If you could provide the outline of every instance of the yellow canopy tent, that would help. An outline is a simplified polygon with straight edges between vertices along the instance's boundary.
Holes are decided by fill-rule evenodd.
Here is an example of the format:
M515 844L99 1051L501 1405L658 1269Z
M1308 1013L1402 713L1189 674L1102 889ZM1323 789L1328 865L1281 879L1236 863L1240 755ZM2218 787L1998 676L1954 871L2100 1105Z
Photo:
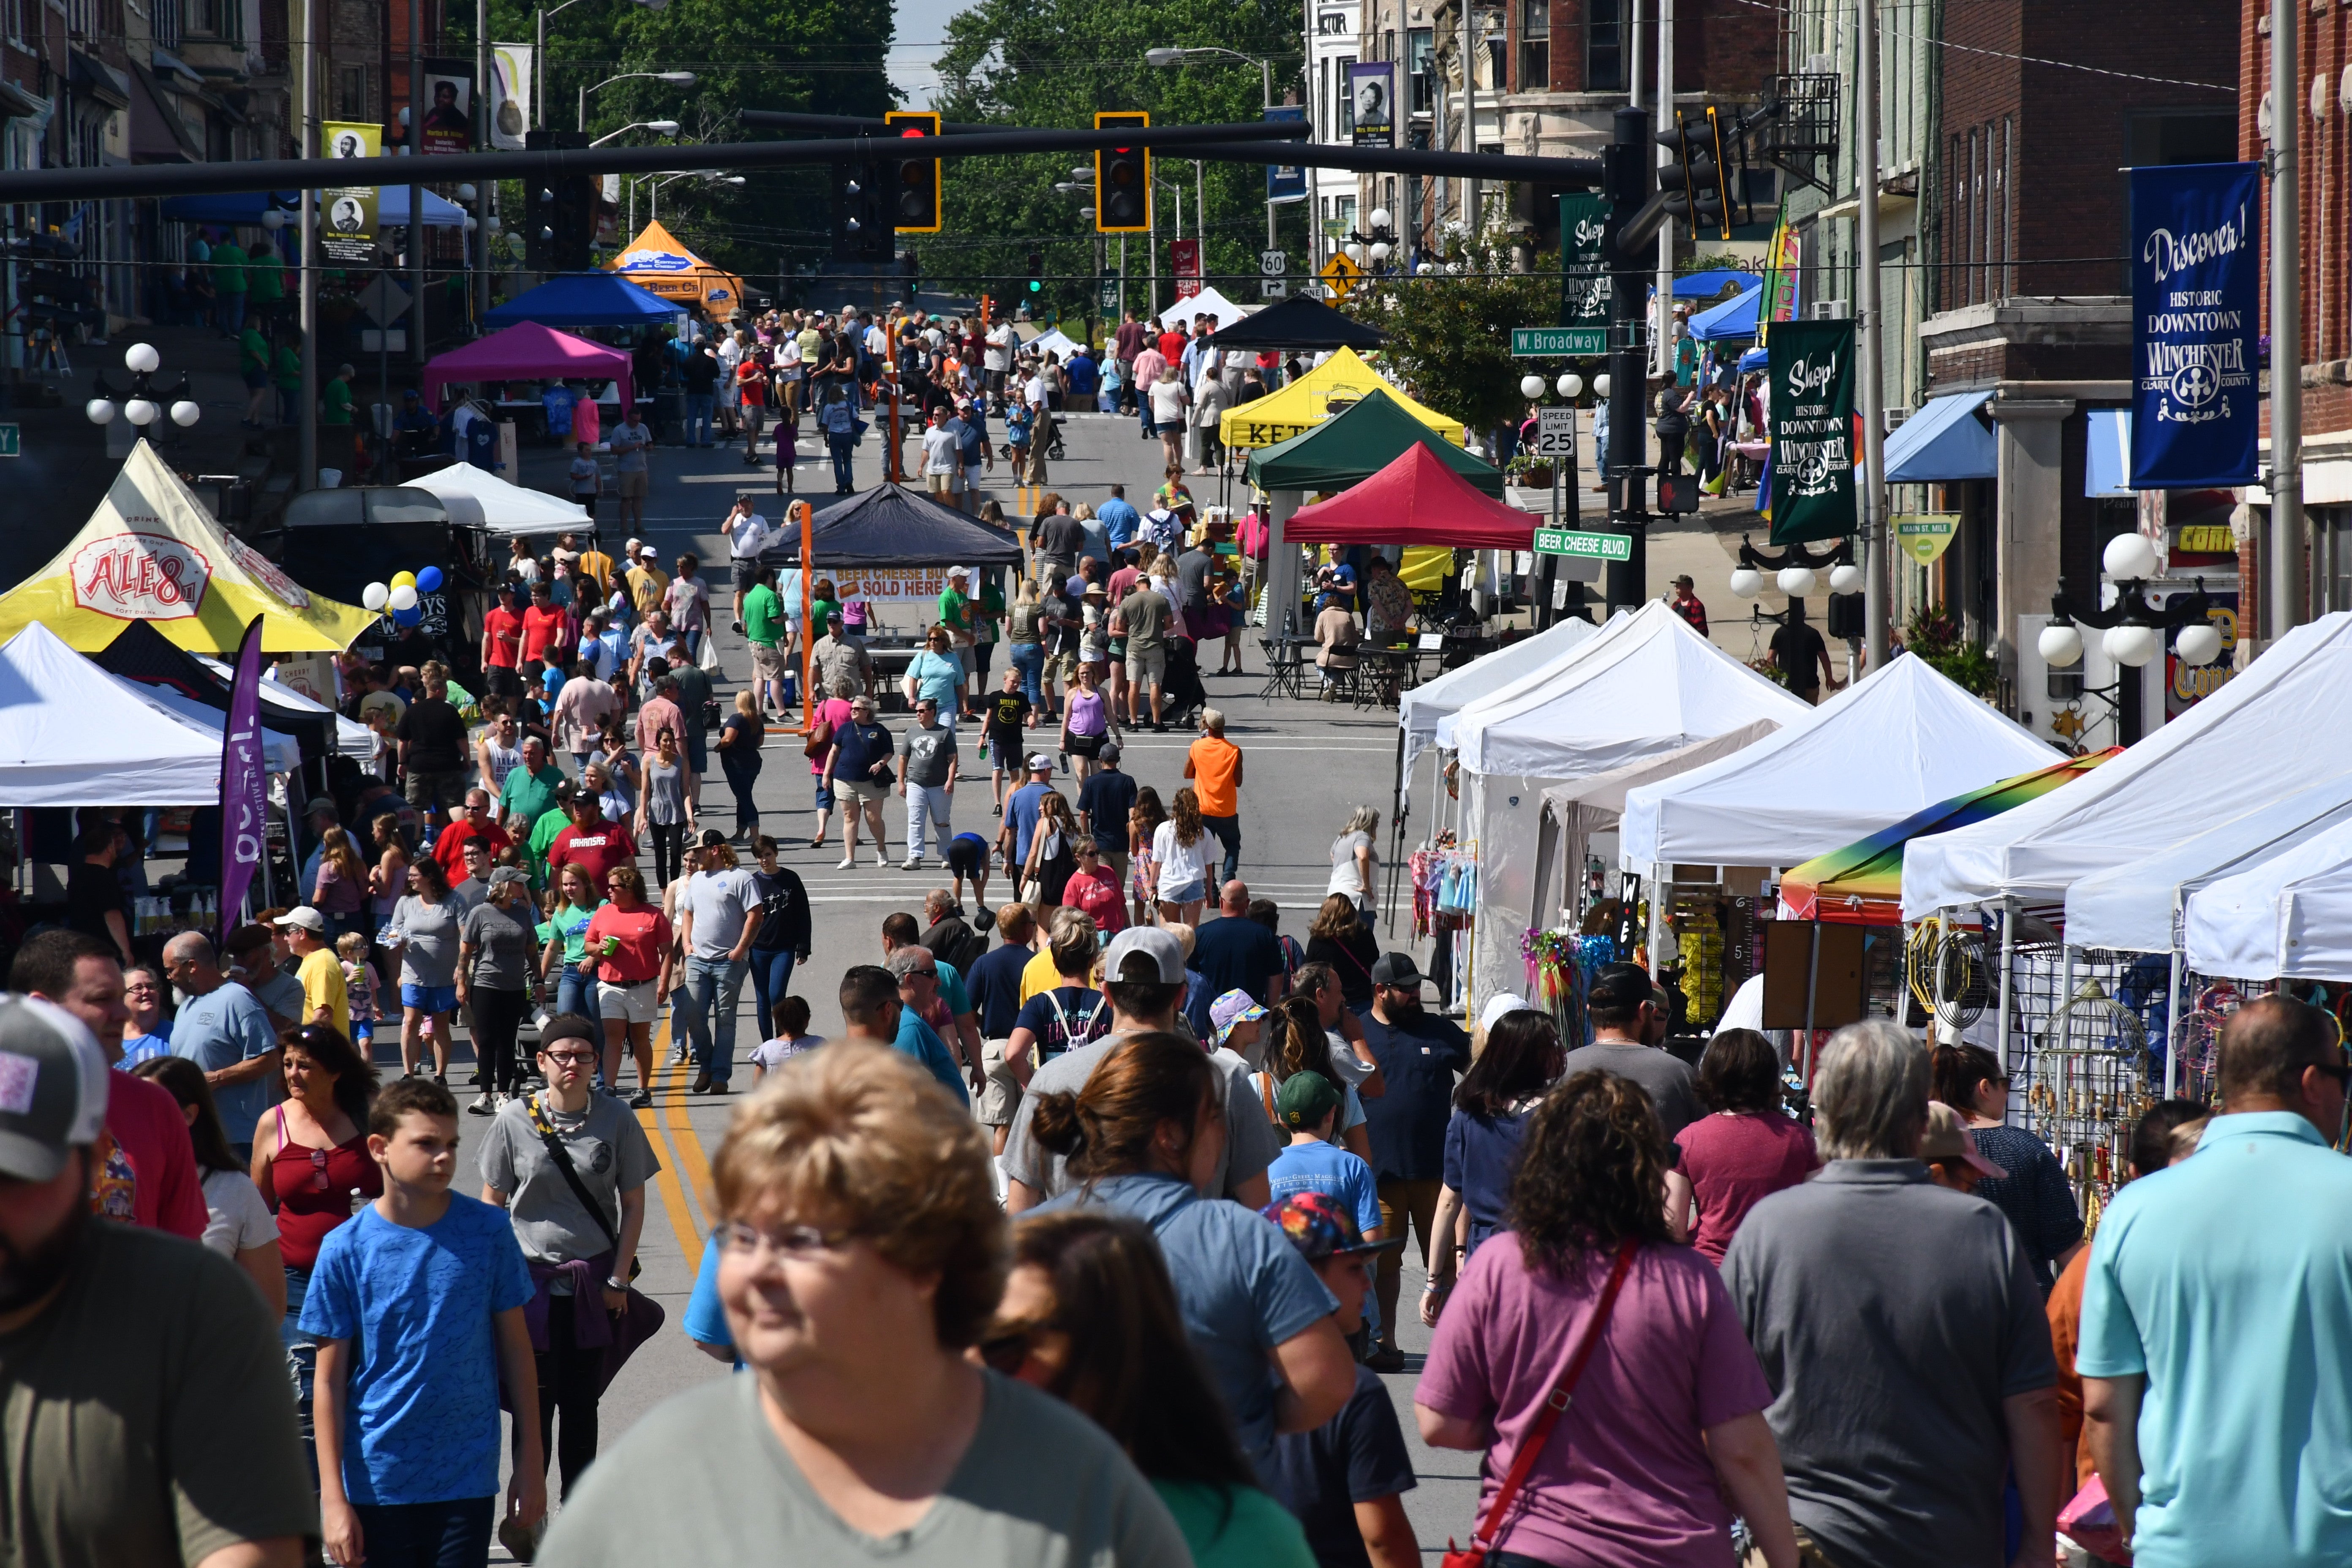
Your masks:
M708 263L687 248L657 222L650 222L635 239L606 267L650 292L687 309L701 312L716 322L727 321L743 305L743 287L740 279Z
M1420 405L1381 376L1349 348L1341 347L1321 364L1277 392L1224 412L1219 423L1220 440L1228 447L1263 447L1297 437L1329 416L1331 402L1352 403L1376 389L1384 391L1413 416L1455 445L1466 445L1466 431L1461 423Z
M78 651L91 653L110 646L128 622L143 619L184 650L233 657L252 617L264 617L264 648L270 652L341 651L380 618L374 613L311 594L218 523L143 439L138 442L105 497L84 528L51 561L0 597L0 644L37 622Z

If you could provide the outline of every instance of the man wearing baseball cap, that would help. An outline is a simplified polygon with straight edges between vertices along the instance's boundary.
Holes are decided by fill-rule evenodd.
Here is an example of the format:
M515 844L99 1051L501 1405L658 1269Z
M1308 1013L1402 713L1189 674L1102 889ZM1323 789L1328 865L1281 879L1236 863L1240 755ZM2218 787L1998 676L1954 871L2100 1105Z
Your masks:
M1032 752L1026 762L1028 782L1013 792L1005 804L1003 825L999 833L999 847L1004 857L1005 869L1018 886L1021 871L1027 862L1031 842L1040 817L1043 798L1052 791L1053 759L1042 752Z
M0 1516L0 1559L18 1563L204 1563L234 1559L261 1568L296 1568L304 1539L320 1528L285 1383L284 1351L240 1268L209 1249L156 1238L128 1226L92 1224L91 1193L105 1189L107 1164L121 1157L107 1132L112 1073L98 1037L74 1013L45 1000L12 994L0 998L0 1327L12 1391L0 1424L0 1458L21 1505Z
M1409 1225L1419 1230L1425 1268L1433 1249L1432 1228L1444 1171L1444 1145L1457 1074L1470 1068L1469 1037L1449 1018L1424 1011L1422 1002L1423 977L1409 953L1391 951L1376 960L1370 970L1374 999L1362 1025L1366 1044L1383 1072L1385 1093L1364 1103L1384 1236L1403 1239ZM1401 1258L1388 1253L1380 1261L1377 1284L1382 1346L1367 1363L1378 1372L1402 1371L1402 1353L1395 1344L1396 1305L1401 1279Z
M1187 985L1182 950L1171 933L1157 927L1136 927L1118 934L1104 953L1104 987L1113 1012L1111 1032L1100 1039L1052 1058L1031 1077L1007 1137L1002 1159L1009 1179L1007 1209L1016 1215L1069 1189L1062 1158L1038 1146L1030 1129L1038 1095L1082 1090L1097 1063L1127 1035L1154 1031L1181 1033L1176 1016ZM1214 1047L1209 1053L1224 1083L1225 1142L1208 1191L1260 1208L1271 1196L1265 1173L1279 1150L1279 1142L1249 1080L1249 1064L1231 1050Z
M348 995L341 963L331 944L325 918L317 909L300 905L272 922L283 931L298 963L297 978L302 989L302 1023L329 1026L348 1037L350 1031Z
M1566 1055L1561 1079L1580 1071L1601 1070L1636 1082L1647 1092L1670 1140L1706 1112L1696 1092L1695 1075L1689 1066L1659 1047L1666 1032L1666 1018L1650 975L1637 965L1622 963L1610 966L1595 977L1588 994L1588 1015L1594 1027L1595 1042Z

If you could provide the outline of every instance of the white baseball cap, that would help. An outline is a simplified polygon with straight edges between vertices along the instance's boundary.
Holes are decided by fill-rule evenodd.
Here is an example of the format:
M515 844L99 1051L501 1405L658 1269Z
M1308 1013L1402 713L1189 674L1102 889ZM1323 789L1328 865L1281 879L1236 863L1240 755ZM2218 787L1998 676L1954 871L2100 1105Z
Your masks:
M1160 984L1185 984L1186 973L1182 951L1177 938L1166 930L1154 927L1130 927L1115 937L1104 955L1104 973L1108 983L1119 980L1126 958L1130 954L1143 954L1155 964Z

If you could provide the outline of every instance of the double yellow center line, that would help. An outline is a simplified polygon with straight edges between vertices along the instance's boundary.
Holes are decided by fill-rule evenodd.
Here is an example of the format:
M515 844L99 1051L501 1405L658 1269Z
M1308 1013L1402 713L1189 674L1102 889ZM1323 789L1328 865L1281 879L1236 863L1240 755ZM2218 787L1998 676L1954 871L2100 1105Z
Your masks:
M671 1060L667 1003L665 998L663 1019L655 1035L651 1050L657 1066L652 1089L655 1106L635 1112L649 1138L660 1147L664 1157L655 1183L691 1277L698 1272L712 1225L711 1178L708 1157L689 1118L684 1087L691 1065Z

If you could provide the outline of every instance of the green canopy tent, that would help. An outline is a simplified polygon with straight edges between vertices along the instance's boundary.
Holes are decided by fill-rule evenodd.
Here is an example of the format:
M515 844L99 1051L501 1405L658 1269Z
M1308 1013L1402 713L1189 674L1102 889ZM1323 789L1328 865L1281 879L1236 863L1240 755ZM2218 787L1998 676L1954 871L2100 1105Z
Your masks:
M1252 452L1245 469L1248 481L1266 493L1336 491L1378 473L1415 445L1423 446L1476 489L1497 499L1504 493L1503 470L1444 439L1384 392L1376 388L1349 406L1299 435Z

